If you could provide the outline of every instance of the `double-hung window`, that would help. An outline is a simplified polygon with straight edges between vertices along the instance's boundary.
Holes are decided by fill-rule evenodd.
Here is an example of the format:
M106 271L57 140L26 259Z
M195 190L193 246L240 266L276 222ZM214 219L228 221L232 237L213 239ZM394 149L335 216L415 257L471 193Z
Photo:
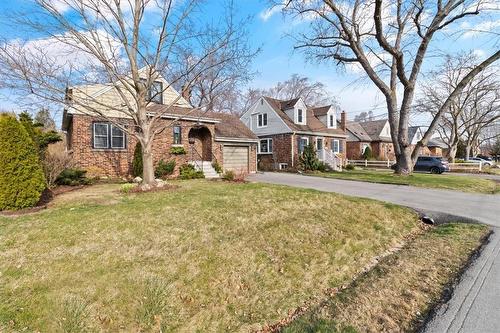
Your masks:
M334 153L339 153L340 151L340 141L337 139L333 139L332 142L332 149Z
M93 133L93 148L98 149L126 149L126 136L124 131L119 127L110 123L106 122L95 122L92 127Z
M258 114L258 127L263 127L267 126L268 121L267 114L268 113Z
M329 115L329 127L331 128L335 127L334 119L334 115Z
M316 141L316 150L318 150L318 151L323 149L323 138L317 138Z
M259 141L259 153L263 153L264 154L268 153L272 153L273 149L272 144L272 138L267 138Z
M173 127L173 144L181 144L182 139L181 138L181 126L180 126L177 125Z
M309 143L309 138L307 137L299 137L298 140L298 148L299 154L301 154L303 153L304 149Z
M153 102L160 104L163 104L163 85L161 81L154 81L149 88L147 94L148 101ZM146 84L146 80L144 79L141 81L145 84Z
M303 111L302 109L298 109L297 118L297 122L299 123L303 123Z

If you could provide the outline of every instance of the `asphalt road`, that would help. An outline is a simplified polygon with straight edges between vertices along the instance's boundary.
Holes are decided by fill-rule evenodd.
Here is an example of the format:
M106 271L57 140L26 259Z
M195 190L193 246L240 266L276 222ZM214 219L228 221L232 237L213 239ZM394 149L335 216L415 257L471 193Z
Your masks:
M451 299L439 309L435 317L428 324L424 332L432 333L453 332L479 333L500 332L500 195L475 194L444 190L427 189L407 186L380 184L332 179L294 174L276 173L264 173L250 176L249 180L254 181L314 189L327 192L334 192L354 196L376 199L410 207L422 212L438 217L440 212L462 217L490 225L494 231L489 243L484 249L479 257L464 274Z

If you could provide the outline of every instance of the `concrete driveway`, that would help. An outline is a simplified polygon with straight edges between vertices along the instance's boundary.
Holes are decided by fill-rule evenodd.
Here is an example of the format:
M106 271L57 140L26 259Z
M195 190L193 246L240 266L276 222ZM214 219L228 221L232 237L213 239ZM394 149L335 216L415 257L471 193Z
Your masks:
M428 189L406 186L380 184L332 179L283 173L264 173L250 176L249 180L253 181L285 185L312 189L380 200L402 205L433 214L433 212L441 212L462 217L466 220L473 219L492 226L494 231L489 244L485 247L481 255L465 273L457 286L451 299L439 309L437 314L427 326L424 332L456 332L479 333L500 332L500 195L473 194L454 191Z

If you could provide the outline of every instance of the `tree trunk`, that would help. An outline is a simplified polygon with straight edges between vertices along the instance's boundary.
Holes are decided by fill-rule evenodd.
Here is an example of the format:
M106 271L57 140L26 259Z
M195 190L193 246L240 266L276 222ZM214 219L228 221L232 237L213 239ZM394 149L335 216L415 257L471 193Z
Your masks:
M448 156L447 156L449 161L453 163L455 160L458 146L458 142L453 144L452 144L448 150Z
M142 148L143 170L143 184L151 185L155 185L155 178L154 171L153 156L150 142L149 144L143 145Z
M405 147L407 148L401 148L401 154L397 154L396 157L396 168L395 173L399 175L410 175L413 171L414 164L411 157L412 152L410 147Z
M467 142L465 151L466 157L465 155L465 160L468 161L470 157L471 148L471 144L468 142Z

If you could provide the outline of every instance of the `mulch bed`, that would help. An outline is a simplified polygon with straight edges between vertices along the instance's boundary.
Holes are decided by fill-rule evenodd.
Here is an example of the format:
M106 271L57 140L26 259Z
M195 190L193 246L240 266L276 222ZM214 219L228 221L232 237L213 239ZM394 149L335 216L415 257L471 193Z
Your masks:
M158 192L165 191L172 191L177 189L181 186L168 184L161 187L150 187L152 188L146 190L142 189L140 185L137 186L131 189L128 193L135 193L133 194L140 193Z

